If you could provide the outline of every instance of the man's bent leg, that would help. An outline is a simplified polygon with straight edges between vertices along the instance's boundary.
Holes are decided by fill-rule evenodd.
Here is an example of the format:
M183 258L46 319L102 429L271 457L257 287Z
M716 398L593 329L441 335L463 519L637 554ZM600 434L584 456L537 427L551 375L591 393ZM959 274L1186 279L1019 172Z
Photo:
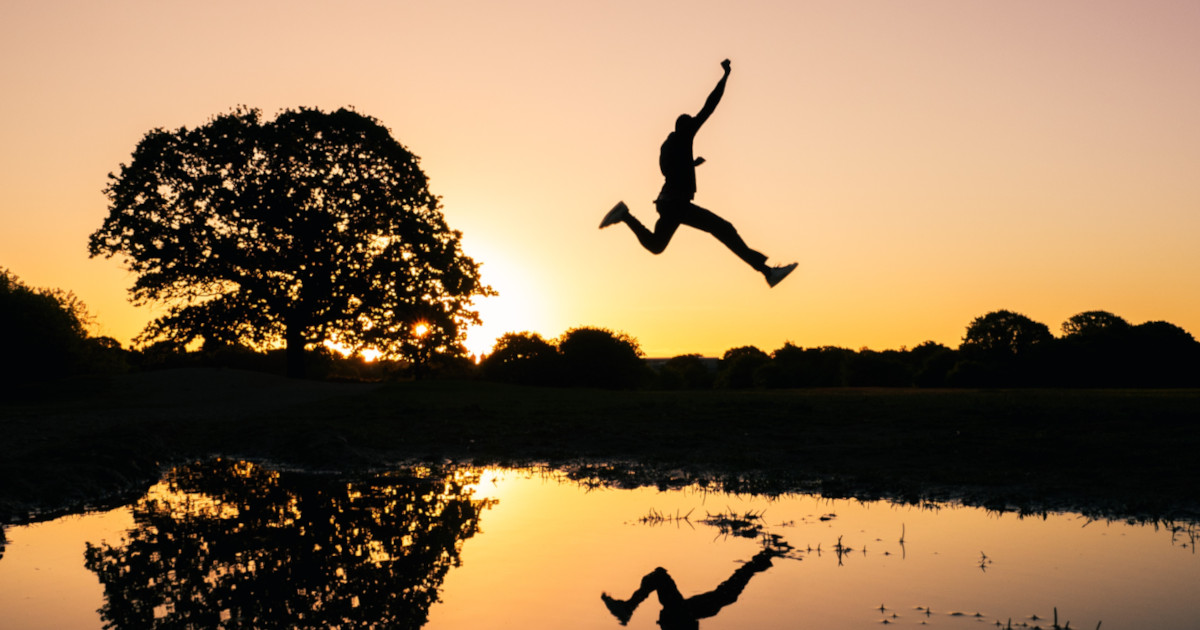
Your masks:
M684 599L676 584L665 569L660 567L643 578L641 589L649 588L657 593L660 603L665 607L671 607L683 604Z
M653 233L649 230L637 219L629 213L622 219L630 228L644 248L655 254L661 254L666 248L680 224L676 221L661 216L657 221Z
M694 204L688 204L687 208L683 210L680 220L684 224L710 233L746 263L761 273L766 273L769 268L766 264L767 256L749 247L740 236L735 228L731 223L712 212Z
M657 592L660 602L664 608L674 608L683 606L684 600L675 583L664 568L660 567L643 577L637 590L626 600L618 600L603 592L601 598L610 612L624 625L628 623L637 607L652 593Z

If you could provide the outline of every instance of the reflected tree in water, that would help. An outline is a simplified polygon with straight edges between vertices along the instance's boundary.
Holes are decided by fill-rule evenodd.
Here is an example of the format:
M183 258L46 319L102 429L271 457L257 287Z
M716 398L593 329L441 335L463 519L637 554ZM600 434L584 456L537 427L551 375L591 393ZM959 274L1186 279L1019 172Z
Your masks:
M108 628L276 628L416 628L423 625L448 569L458 565L462 542L479 531L479 517L492 501L471 498L478 472L419 469L352 478L273 471L250 463L215 460L176 469L133 506L136 527L119 546L88 545L85 566L96 573L107 591L101 614Z

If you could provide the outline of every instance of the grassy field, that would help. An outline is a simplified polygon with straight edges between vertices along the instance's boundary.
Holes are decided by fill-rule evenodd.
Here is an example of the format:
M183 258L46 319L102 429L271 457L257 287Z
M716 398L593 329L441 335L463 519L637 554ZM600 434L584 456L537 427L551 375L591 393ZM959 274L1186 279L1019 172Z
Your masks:
M999 509L1043 510L1065 508L1116 517L1195 520L1200 512L1200 390L1026 390L1002 391L886 389L674 392L528 388L473 381L427 381L378 385L292 381L267 375L232 370L188 369L118 376L85 386L76 384L55 395L0 402L0 522L22 520L33 510L45 513L122 500L156 480L163 466L216 454L259 459L323 470L348 470L416 459L483 463L571 465L576 474L600 476L617 482L670 484L692 479L717 480L728 487L768 491L815 490L834 496L890 497L903 500L952 499Z

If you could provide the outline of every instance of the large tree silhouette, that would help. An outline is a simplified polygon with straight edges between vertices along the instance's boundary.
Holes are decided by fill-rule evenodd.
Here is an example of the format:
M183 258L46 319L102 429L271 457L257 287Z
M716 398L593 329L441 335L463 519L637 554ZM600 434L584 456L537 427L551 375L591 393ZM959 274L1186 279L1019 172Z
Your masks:
M412 470L352 477L274 471L246 462L214 460L177 468L132 507L136 525L119 544L87 545L84 565L98 576L106 591L101 614L107 628L417 628L423 626L449 569L458 565L462 542L479 531L480 513L495 501L471 498L479 473L467 470Z
M169 341L182 345L194 340L261 347L286 344L289 375L302 376L304 349L331 339L355 348L374 347L389 357L405 357L417 351L462 354L463 327L479 320L471 299L493 293L479 278L478 265L460 250L460 233L448 227L415 157L376 119L345 109L329 113L314 109L287 110L266 121L258 109L240 108L193 129L151 130L139 143L130 162L109 178L109 216L89 240L90 255L122 256L138 278L130 290L135 303L162 302L170 309L142 332L142 342Z

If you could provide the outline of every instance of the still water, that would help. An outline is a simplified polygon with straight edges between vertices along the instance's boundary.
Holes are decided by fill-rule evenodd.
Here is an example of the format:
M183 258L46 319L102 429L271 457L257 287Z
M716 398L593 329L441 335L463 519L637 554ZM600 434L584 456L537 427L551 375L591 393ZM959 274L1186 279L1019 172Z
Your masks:
M8 529L0 561L0 628L300 627L323 628L679 628L729 629L918 627L937 628L1053 627L1102 628L1194 629L1200 626L1200 570L1195 525L1131 524L1060 513L1027 517L953 505L908 505L795 495L771 497L722 493L694 485L663 491L654 488L616 489L543 470L420 467L349 478L282 471L247 462L214 460L174 469L132 506Z

